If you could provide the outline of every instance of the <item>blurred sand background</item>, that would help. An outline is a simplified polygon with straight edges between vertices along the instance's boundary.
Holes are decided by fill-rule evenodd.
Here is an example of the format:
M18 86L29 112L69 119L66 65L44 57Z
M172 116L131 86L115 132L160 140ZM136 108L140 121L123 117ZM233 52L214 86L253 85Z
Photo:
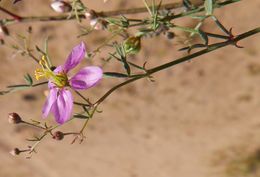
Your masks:
M23 148L28 144L25 140L38 132L34 129L22 126L8 125L7 116L9 112L16 112L26 119L40 119L41 109L45 99L43 92L47 87L40 87L0 97L1 130L0 143L0 177L147 177L198 177L235 176L260 176L257 170L260 163L259 151L260 147L260 59L260 34L240 42L246 48L240 49L230 46L203 56L191 62L185 63L173 68L154 75L156 82L152 83L144 79L127 86L115 92L101 107L103 114L98 114L90 122L87 132L87 139L81 144L70 144L72 137L66 137L64 141L55 141L49 137L41 143L36 154L30 160L26 160L23 156L13 157L8 152L15 147ZM30 24L33 28L32 44L41 46L46 36L50 36L49 49L53 61L57 65L65 60L72 47L82 40L86 42L90 51L94 49L106 38L106 33L96 32L81 39L75 37L80 32L79 25L74 21L66 22L34 23L18 24L10 26L11 35L26 34L26 29ZM234 32L238 34L259 26L260 0L247 0L216 10L216 14L227 27L234 27ZM7 85L23 83L23 74L28 73L33 74L36 64L29 58L18 55L14 58L13 51L5 46L0 46L0 86L1 90ZM177 44L176 40L170 41L163 36L145 40L143 50L132 60L140 64L149 58L148 66L151 67L186 54L176 51L182 46ZM56 14L49 7L50 0L25 0L12 6L10 0L2 0L1 5L23 16L36 15ZM83 0L87 6L98 11L137 7L143 6L141 1L111 0L105 4L100 0L93 1ZM96 99L121 80L104 79L98 86L83 93L92 99ZM65 126L60 130L66 131L79 130L83 123L80 119ZM103 67L107 72L115 69L112 63ZM99 64L103 53L90 63ZM188 20L181 23L191 26L195 23ZM206 30L218 31L215 26ZM35 98L28 101L24 98L29 96ZM1 11L0 18L7 17ZM91 64L86 61L84 65ZM53 121L51 116L48 121ZM10 37L7 41L11 42Z

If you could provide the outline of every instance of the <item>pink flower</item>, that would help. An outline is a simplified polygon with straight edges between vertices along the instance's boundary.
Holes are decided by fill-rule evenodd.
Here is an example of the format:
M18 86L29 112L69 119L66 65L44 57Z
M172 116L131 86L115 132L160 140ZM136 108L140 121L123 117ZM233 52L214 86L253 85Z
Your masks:
M103 75L103 72L101 68L96 66L90 66L82 68L78 73L71 77L68 77L68 72L79 64L84 57L86 52L85 45L82 41L79 45L75 46L70 54L67 59L64 65L58 66L53 72L50 68L48 63L44 57L40 62L42 68L35 71L37 81L41 77L46 77L49 81L48 86L50 90L49 94L45 103L42 110L43 117L46 118L50 112L53 114L57 123L62 124L67 121L71 117L73 105L73 98L70 90L66 89L69 87L75 90L81 90L90 88L96 85L101 79Z

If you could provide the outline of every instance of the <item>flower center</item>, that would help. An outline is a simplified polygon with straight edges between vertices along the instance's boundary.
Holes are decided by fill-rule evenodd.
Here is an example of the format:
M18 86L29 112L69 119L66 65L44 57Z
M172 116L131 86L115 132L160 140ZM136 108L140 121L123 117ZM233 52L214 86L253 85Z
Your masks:
M38 80L43 77L49 80L57 86L57 87L62 88L69 85L67 76L65 72L61 72L57 73L53 72L50 68L51 68L49 64L46 60L46 57L44 56L42 56L42 58L39 62L39 63L41 66L41 68L36 69L35 72L35 76L37 80Z

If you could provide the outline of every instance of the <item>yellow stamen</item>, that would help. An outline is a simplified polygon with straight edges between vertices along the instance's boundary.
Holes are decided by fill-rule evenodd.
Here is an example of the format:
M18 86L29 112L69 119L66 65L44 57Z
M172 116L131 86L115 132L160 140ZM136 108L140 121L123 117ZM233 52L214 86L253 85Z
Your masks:
M38 80L43 77L45 77L45 75L44 71L40 68L39 68L35 70L35 76L37 80Z
M41 66L41 68L36 69L35 72L35 76L37 80L38 80L43 77L47 78L45 79L50 79L56 86L61 88L67 86L68 84L68 79L66 73L62 72L61 72L57 74L53 72L50 68L51 68L48 63L45 56L42 56L42 58L39 62L39 63Z

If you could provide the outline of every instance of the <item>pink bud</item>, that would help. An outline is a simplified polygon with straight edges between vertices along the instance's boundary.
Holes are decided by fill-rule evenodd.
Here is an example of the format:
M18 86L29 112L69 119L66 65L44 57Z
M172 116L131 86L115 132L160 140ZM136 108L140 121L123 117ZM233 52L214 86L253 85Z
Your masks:
M55 0L55 1L51 3L51 6L54 11L60 13L70 12L72 8L70 4L64 1Z
M107 22L105 20L98 18L90 20L90 26L94 28L96 30L102 30L106 29L107 25Z
M85 14L86 19L89 19L90 20L98 18L98 16L94 10L88 10Z
M9 35L9 31L7 27L5 26L1 26L0 24L0 38L4 38L2 37L7 36Z
M16 156L20 154L21 152L18 148L14 148L11 152L10 150L10 154L14 156Z

